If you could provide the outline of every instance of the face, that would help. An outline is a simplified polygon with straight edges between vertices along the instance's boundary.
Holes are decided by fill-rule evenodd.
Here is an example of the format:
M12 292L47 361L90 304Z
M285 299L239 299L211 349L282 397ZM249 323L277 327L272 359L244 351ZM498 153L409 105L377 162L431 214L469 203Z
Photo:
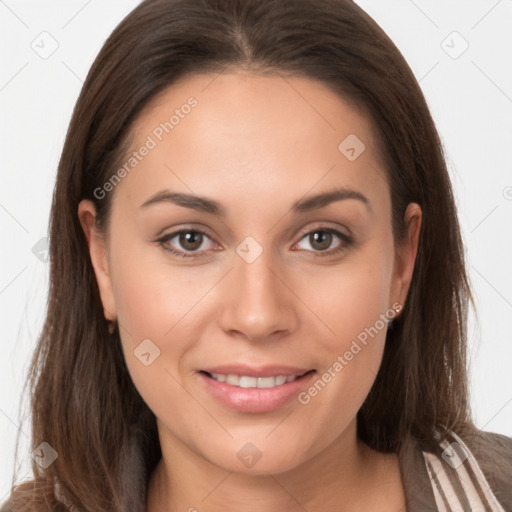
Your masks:
M387 325L404 303L412 273L421 218L417 208L409 207L405 218L409 231L403 243L395 246L392 233L390 192L369 120L322 84L305 78L256 75L238 72L218 75L202 75L186 78L155 99L133 125L132 153L120 166L115 177L95 192L100 201L113 199L112 214L105 241L91 226L95 211L91 201L82 201L78 212L87 236L106 317L118 320L125 359L135 386L157 418L161 437L210 463L234 472L278 473L293 468L323 451L354 428L356 415L375 380L383 353Z

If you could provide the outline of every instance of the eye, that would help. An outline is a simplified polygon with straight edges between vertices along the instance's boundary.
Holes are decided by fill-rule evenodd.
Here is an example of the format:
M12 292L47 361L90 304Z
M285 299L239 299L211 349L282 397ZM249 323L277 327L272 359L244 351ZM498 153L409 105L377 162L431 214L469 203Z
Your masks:
M307 250L311 250L316 253L320 253L319 256L326 256L336 254L348 248L352 243L352 239L348 236L335 229L326 227L321 227L307 233L300 239L306 241L310 248L306 247ZM332 248L333 242L336 243L336 238L341 241Z
M156 241L166 250L167 250L176 256L185 258L188 257L198 257L202 254L195 254L208 250L208 247L205 247L205 242L209 240L213 242L207 234L202 231L195 229L184 229L166 235ZM179 248L175 248L177 244Z
M166 235L157 240L160 246L174 255L181 258L199 257L204 256L206 251L208 251L208 240L215 246L216 245L206 233L197 229L183 229ZM352 239L348 236L335 229L327 227L321 227L312 231L306 232L295 246L299 245L303 239L309 244L306 250L314 252L319 256L331 256L340 252L348 248L352 243ZM337 246L331 247L337 238L339 242ZM215 250L211 246L210 249Z

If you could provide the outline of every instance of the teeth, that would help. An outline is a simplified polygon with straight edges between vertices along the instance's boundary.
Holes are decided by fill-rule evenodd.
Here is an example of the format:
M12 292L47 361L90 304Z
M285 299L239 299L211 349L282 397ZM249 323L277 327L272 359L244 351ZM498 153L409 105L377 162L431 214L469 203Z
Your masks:
M244 388L272 388L295 380L300 376L296 375L289 376L263 377L239 376L230 374L228 375L213 373L211 375L213 379L219 382L225 382L231 385Z

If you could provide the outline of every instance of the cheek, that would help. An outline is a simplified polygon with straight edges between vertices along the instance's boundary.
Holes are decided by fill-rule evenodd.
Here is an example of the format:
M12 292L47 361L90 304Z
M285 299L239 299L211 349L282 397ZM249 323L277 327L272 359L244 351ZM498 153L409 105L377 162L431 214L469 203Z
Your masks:
M146 374L144 363L152 362L150 366L153 370L161 365L165 339L170 337L175 327L191 308L193 299L189 280L170 266L164 271L162 263L157 264L147 257L159 249L150 249L150 251L133 246L113 253L112 261L114 262L112 278L118 323L127 365L135 380ZM182 344L174 344L164 349L166 353L169 349L175 357L179 357L179 350Z
M179 409L190 407L190 398L184 391L180 383L180 375L178 369L188 352L199 337L197 333L197 315L200 308L193 307L209 288L208 283L196 282L186 273L161 263L152 265L142 258L138 260L135 253L130 259L120 263L116 268L115 277L115 297L122 344L125 360L133 382L144 400L153 411L160 413L167 410L171 404Z
M345 415L335 404L343 403L357 409L363 402L373 383L380 366L386 338L388 323L396 313L388 302L391 280L393 252L390 243L382 242L360 252L356 256L348 258L341 266L317 270L314 281L310 279L303 280L300 293L306 303L315 314L310 322L311 333L308 337L318 340L316 344L317 354L320 359L319 378L303 397L302 403L315 402L319 406L336 411L335 415ZM314 282L315 288L310 286Z
M172 336L171 332L186 315L194 313L194 307L211 287L214 271L207 271L167 264L162 248L150 247L140 249L134 248L129 259L120 255L113 274L115 302L119 321L124 324L126 332L133 336L133 342L137 341L136 335L160 340L167 336Z
M350 254L340 265L328 267L319 267L305 276L297 276L296 286L297 294L315 315L309 314L311 325L324 334L321 339L326 340L327 346L336 351L343 350L348 342L375 324L390 306L389 301L392 267L392 251L386 243L375 243L366 250Z

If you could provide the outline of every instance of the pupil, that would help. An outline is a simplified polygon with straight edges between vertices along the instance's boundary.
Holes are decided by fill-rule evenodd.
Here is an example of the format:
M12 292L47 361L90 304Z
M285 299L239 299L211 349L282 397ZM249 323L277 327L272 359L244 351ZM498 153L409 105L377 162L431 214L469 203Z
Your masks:
M202 234L197 232L188 232L186 233L181 233L179 239L180 244L187 250L193 250L199 248L201 244L202 240Z

